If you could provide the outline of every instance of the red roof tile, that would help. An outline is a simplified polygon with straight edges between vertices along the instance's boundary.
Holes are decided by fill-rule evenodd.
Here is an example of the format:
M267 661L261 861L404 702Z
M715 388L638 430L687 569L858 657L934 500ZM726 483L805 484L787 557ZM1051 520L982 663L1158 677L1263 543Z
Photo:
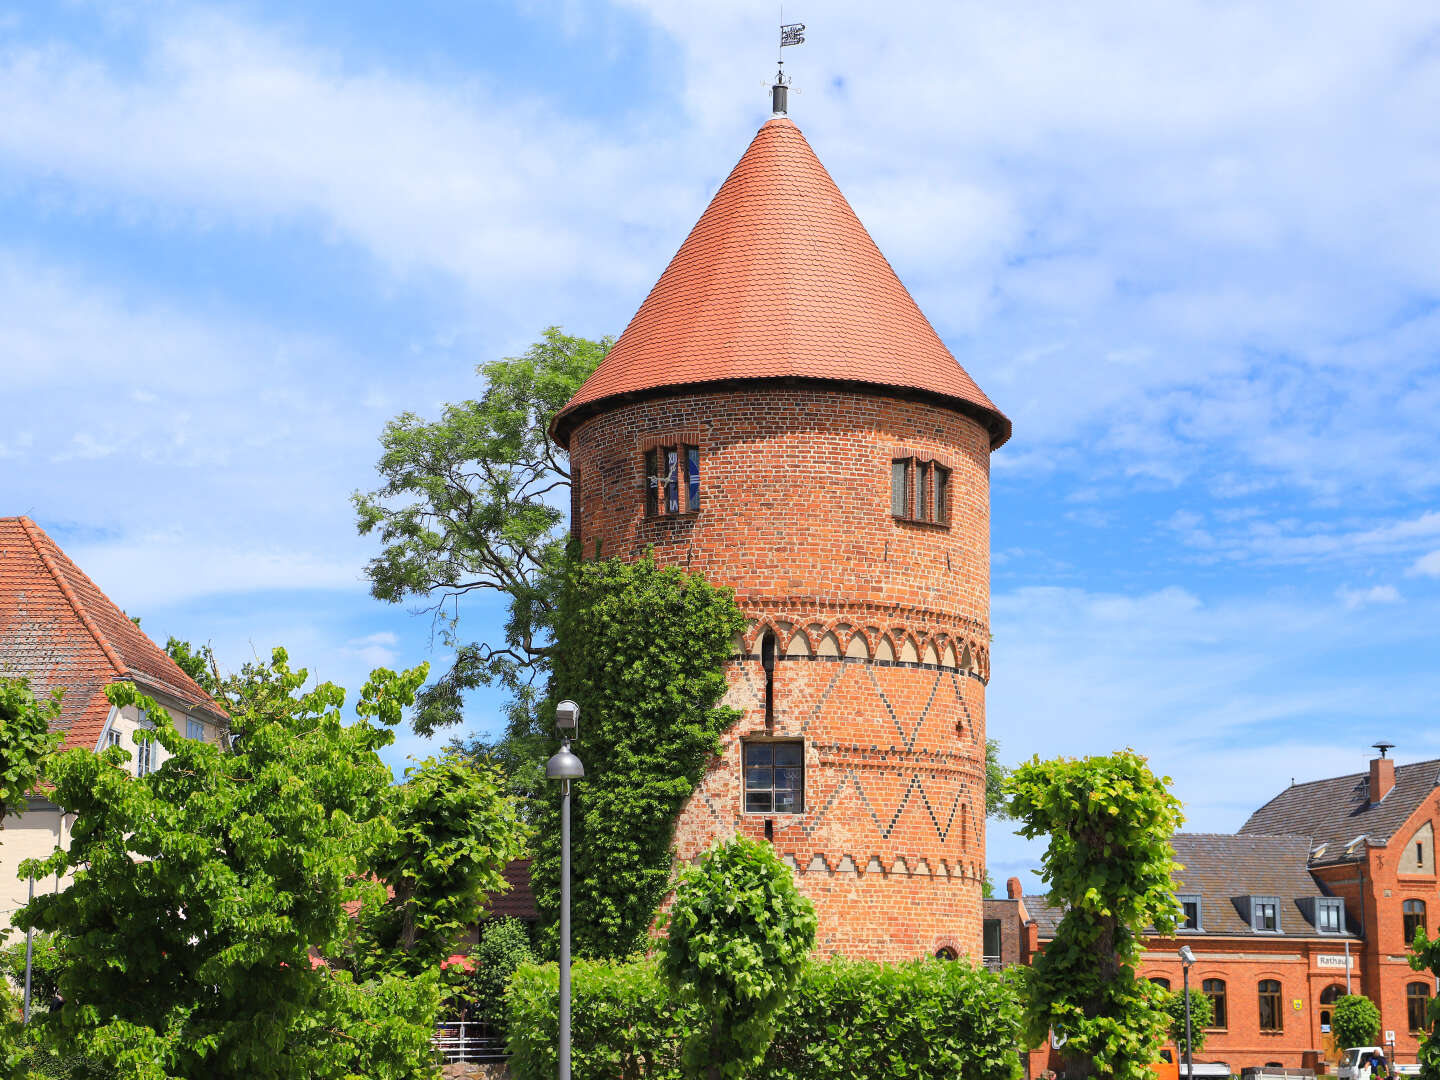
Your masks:
M0 518L0 675L25 675L37 696L48 696L55 687L65 691L57 727L66 733L65 747L96 747L110 708L103 689L113 681L132 681L144 689L165 695L186 706L222 719L225 711L97 587L31 519L23 517Z
M489 895L486 906L489 915L496 918L513 917L525 920L535 920L538 916L531 880L531 858L525 857L510 861L503 870L503 876L510 888Z
M700 385L762 379L813 379L875 385L937 398L976 417L990 430L992 448L1007 440L1012 426L950 353L900 281L794 123L777 117L762 127L609 354L553 422L553 436L565 446L576 423L614 398L642 396Z

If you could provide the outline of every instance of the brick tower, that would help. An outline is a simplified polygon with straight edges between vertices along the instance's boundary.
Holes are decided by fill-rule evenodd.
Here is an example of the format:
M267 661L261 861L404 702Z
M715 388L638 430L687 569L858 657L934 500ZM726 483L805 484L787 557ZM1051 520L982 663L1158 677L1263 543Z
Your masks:
M794 123L780 115L763 126L607 357L555 420L552 435L571 452L574 525L585 550L631 558L652 547L657 561L686 567L733 589L750 622L730 661L728 703L745 711L677 822L676 855L687 860L733 832L771 839L820 914L817 951L883 959L980 953L985 791L985 689L989 674L989 456L1010 435L1010 423L954 359L896 276Z

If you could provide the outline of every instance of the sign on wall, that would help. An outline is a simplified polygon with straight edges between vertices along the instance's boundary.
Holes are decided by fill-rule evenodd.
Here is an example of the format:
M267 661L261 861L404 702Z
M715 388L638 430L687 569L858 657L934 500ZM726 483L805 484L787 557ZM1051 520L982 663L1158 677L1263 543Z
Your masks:
M1345 970L1349 958L1350 967L1354 967L1354 959L1338 954L1321 954L1315 956L1316 966L1320 968L1332 968Z

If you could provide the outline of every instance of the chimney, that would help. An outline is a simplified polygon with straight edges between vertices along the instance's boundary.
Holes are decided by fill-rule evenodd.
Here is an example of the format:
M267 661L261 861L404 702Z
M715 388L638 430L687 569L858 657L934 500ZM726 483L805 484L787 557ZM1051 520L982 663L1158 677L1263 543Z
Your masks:
M1393 744L1380 742L1373 745L1380 753L1380 757L1371 759L1369 763L1369 799L1371 805L1378 804L1395 785L1395 761L1386 756L1389 749L1393 748Z
M1022 886L1018 877L1009 877L1006 883L1007 895L1009 899L1014 900L1020 899L1022 895Z

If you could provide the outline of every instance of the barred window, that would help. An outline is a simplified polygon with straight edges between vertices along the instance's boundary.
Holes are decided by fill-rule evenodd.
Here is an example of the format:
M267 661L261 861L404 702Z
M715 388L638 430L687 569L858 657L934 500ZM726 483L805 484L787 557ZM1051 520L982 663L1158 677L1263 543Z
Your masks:
M891 508L892 516L904 520L949 526L951 499L951 470L937 462L910 457L892 459L892 497Z
M803 741L747 742L743 745L744 763L745 812L764 814L798 814L803 812Z

